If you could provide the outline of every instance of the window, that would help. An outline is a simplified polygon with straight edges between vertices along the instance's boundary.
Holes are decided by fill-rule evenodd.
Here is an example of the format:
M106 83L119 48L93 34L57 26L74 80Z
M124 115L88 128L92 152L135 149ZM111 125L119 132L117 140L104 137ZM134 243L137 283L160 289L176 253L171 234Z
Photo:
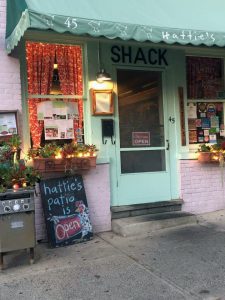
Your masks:
M82 57L82 48L78 45L73 46L43 43L26 42L26 49L27 72L28 84L28 100L29 120L31 140L31 145L36 148L42 146L50 141L54 141L59 144L72 141L80 142L84 142L83 131L83 103L82 99L83 95Z
M203 57L192 57L190 56L186 58L187 94L188 99L187 108L188 122L189 144L210 143L214 144L220 142L224 137L224 101L219 98L223 97L224 85L224 64L223 59L219 58Z

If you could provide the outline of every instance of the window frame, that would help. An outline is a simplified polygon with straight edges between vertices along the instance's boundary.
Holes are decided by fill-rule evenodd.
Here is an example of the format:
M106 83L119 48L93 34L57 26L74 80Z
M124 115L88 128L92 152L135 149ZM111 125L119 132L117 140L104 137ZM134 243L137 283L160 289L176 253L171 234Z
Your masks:
M224 92L225 90L225 57L224 52L222 56L222 51L220 50L217 51L215 50L204 51L204 50L197 49L196 51L186 51L185 56L185 75L186 81L185 79L186 93L186 109L185 107L186 113L186 131L185 129L186 135L186 145L188 148L190 153L191 152L196 152L196 151L201 143L197 143L191 144L190 145L189 138L188 115L187 108L188 103L195 103L199 102L208 103L222 103L223 105L223 113L224 125L225 123L225 98L203 99L205 98L199 99L192 99L188 98L187 93L188 89L187 82L187 71L186 58L191 56L194 57L214 58L218 58L222 60L223 62L223 75L222 79L224 86ZM207 144L211 144L206 142L205 142Z

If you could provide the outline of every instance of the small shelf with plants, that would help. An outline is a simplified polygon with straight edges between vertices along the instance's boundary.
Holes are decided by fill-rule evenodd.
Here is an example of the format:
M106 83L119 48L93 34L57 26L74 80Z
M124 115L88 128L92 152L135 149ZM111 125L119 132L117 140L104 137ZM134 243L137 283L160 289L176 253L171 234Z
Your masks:
M43 147L36 149L29 149L27 155L28 159L32 159L34 168L39 171L44 173L49 172L65 172L65 173L78 170L86 170L92 167L96 167L97 149L95 145L82 144L78 144L74 142L69 143L64 145L60 147L56 143L52 142L47 144Z
M0 193L4 193L8 190L13 190L15 191L21 189L33 189L36 182L40 181L40 176L39 172L32 167L26 165L24 160L20 160L20 149L21 141L19 135L14 135L7 141L1 143L0 148Z
M206 144L201 144L198 149L197 154L198 152L198 161L201 163L218 163L223 166L224 165L225 157L225 142L221 142L223 143L213 144L214 145Z

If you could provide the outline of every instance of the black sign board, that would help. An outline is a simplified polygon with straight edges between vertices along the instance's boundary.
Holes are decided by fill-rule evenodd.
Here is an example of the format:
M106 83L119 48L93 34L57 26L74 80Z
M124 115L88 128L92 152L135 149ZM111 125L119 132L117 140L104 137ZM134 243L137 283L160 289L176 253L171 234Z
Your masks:
M46 223L48 238L52 247L58 247L88 240L93 236L92 230L92 226L90 222L88 206L82 177L81 175L74 175L74 176L42 180L40 183L40 189Z

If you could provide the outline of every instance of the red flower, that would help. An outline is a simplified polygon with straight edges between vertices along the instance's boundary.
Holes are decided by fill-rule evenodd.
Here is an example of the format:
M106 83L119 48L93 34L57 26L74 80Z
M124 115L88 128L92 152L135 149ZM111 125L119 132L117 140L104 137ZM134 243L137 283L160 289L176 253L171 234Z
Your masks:
M225 150L225 141L221 143L221 149L224 150Z

